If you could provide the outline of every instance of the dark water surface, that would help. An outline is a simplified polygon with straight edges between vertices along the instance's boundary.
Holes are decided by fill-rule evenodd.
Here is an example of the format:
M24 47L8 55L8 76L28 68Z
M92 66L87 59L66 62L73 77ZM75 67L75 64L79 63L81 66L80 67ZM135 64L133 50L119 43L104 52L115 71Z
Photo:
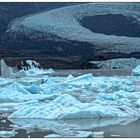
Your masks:
M71 120L51 121L43 119L6 119L8 118L4 116L1 116L0 121L0 131L4 130L5 131L14 130L17 132L19 132L13 137L16 138L45 138L43 137L49 134L66 134L69 130L80 131L89 131L96 132L103 131L104 133L103 137L107 138L111 137L129 138L140 138L140 118L116 118L100 119L91 119Z

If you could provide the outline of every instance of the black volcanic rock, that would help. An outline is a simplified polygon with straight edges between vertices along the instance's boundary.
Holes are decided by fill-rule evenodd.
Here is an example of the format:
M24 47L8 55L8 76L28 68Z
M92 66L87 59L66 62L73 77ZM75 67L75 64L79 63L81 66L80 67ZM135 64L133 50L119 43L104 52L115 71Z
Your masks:
M98 15L91 17L92 16L87 16L83 17L83 18L80 22L82 25L83 26L87 28L96 33L102 33L108 35L126 36L129 37L140 37L140 24L135 18L127 17L121 14L108 14L106 15Z

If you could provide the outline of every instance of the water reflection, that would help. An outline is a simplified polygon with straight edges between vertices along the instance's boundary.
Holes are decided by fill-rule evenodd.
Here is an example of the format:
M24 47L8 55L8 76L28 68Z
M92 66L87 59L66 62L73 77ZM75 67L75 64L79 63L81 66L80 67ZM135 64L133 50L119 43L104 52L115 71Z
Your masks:
M55 134L59 135L63 137L72 137L79 132L80 132L79 136L83 135L83 136L87 133L83 133L83 131L88 132L86 131L95 132L104 132L103 138L104 137L140 137L139 131L140 129L140 119L138 118L113 118L93 119L81 119L61 120L55 120L35 119L7 119L7 116L3 115L4 116L0 118L0 130L5 130L10 131L14 130L18 133L13 137L29 137L40 138L50 134Z
M8 119L15 125L11 126L16 130L22 129L26 130L26 133L29 134L36 132L42 133L45 134L54 134L52 133L58 134L64 136L71 137L75 132L80 131L93 131L91 132L98 131L104 131L104 137L118 137L118 136L122 137L140 137L140 135L131 135L130 130L132 133L131 126L131 125L134 121L133 128L136 132L138 128L139 131L140 125L138 127L136 124L137 120L140 124L140 119L136 118L104 118L102 119L84 119L66 120L56 120L54 121L42 119ZM124 132L123 128L126 126L127 126L127 130L126 131L124 136L122 134L122 132ZM113 130L117 132L118 133L114 133ZM129 135L128 133L129 131ZM31 136L32 138L32 135Z

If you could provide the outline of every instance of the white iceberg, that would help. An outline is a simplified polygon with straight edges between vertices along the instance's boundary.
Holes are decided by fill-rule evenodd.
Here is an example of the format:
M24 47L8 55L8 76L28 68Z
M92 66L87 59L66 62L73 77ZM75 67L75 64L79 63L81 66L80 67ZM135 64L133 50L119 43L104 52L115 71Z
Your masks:
M25 106L21 107L16 111L12 113L9 117L10 118L35 118L54 119L84 119L89 118L89 119L93 118L112 117L133 117L140 116L140 115L137 111L132 108L125 105L120 106L112 105L113 106L107 105L106 106L96 103L97 102L87 103L82 103L70 95L66 94L64 94L51 101L47 104L38 104L38 106L31 104L30 106L26 107Z
M132 69L132 75L136 76L140 76L140 66L139 64L136 68Z
M22 77L26 77L27 75L25 71L23 70L21 70L15 73L15 75L16 78Z
M72 84L81 85L88 83L92 83L94 80L94 78L92 74L90 73L91 74L87 74L80 76L79 76L75 78L71 77L72 76L68 76L67 81L68 84ZM69 79L69 77L70 77L70 78Z
M0 76L5 77L13 77L14 75L14 73L12 67L7 66L4 60L2 58L0 61Z
M41 94L43 94L44 93L44 89L36 85L33 84L29 86L24 86L24 89L28 91L29 93L34 94L38 94L36 93Z
M136 105L140 107L140 98L136 101Z
M53 99L57 97L56 92L55 94L47 95L39 93L36 92L35 96L34 93L33 95L34 91L38 91L36 90L32 90L32 93L25 89L23 88L25 87L18 85L20 84L12 84L14 85L9 85L1 89L0 90L0 101L3 102L13 101L16 102L20 102L32 100L38 99L36 100L46 100L51 98Z

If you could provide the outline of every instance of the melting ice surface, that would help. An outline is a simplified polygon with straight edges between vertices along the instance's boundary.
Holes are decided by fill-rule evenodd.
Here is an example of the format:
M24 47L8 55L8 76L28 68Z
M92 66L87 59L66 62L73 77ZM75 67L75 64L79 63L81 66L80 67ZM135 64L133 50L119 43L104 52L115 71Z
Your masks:
M31 74L28 70L25 77L19 73L18 77L12 78L4 78L0 77L0 112L4 113L11 112L7 117L14 125L15 123L14 129L18 128L27 129L46 129L54 132L45 136L46 137L93 137L103 134L102 132L94 133L91 131L93 128L119 124L125 125L135 121L137 117L140 117L140 91L138 87L140 76L131 76L121 77L117 76L111 77L94 77L91 73L75 77L71 75L65 77L55 76L51 76L51 71L43 70L35 72L36 69L33 69ZM80 120L75 122L73 124L72 120L76 120L74 119ZM87 125L82 126L84 121ZM101 118L105 120L100 122L100 121ZM46 121L42 120L42 123L40 119L45 119ZM112 117L113 121L110 121ZM40 120L39 122L36 120Z

